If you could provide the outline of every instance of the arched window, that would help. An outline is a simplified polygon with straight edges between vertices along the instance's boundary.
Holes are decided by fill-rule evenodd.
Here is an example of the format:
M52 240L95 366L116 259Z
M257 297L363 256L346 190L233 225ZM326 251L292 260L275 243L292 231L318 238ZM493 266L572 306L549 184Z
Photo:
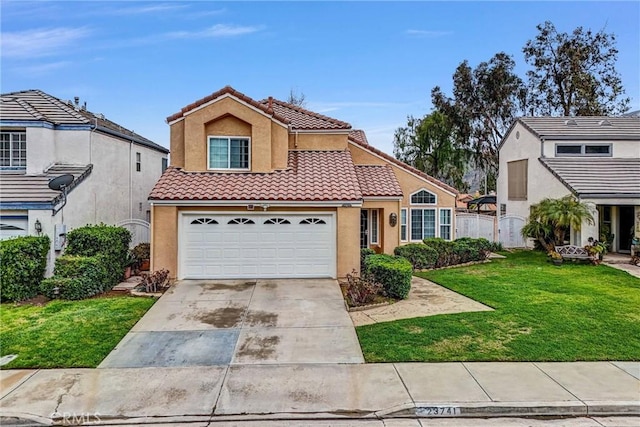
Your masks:
M256 223L252 220L248 218L238 217L240 218L235 218L229 221L228 224L254 224Z
M323 220L319 218L307 218L300 221L300 224L325 224L327 223Z
M428 191L423 189L411 195L411 204L436 204L436 195Z
M219 223L215 220L211 218L197 218L192 221L191 220L191 224L217 224Z
M263 223L266 224L290 224L290 221L284 218L270 218L272 219L268 219Z

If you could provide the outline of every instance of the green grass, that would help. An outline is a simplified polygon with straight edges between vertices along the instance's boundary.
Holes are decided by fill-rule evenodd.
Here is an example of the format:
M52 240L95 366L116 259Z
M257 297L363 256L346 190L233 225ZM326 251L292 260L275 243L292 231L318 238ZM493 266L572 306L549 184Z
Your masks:
M605 266L567 264L557 267L547 262L545 255L538 252L524 251L509 254L507 259L466 267L426 272L419 275L494 308L495 311L432 316L377 324L356 328L366 361L371 362L430 361L566 361L589 360L640 360L640 280L624 272Z
M0 355L17 354L18 358L1 368L50 368L95 367L102 361L130 329L156 301L152 298L116 297L108 297L74 301L53 301L43 306L3 304L0 307Z

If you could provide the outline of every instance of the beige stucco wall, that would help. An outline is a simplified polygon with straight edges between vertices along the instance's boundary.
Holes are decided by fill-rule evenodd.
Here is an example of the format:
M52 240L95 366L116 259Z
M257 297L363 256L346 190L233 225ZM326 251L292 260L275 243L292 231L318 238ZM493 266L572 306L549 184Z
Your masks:
M275 122L272 122L272 130L271 150L272 168L275 170L287 168L288 158L288 130Z
M185 159L184 132L184 119L175 123L170 126L170 151L171 149L170 164L176 167L184 168Z
M190 171L207 171L207 137L212 134L229 135L241 133L233 136L251 136L251 172L272 172L272 141L274 137L281 137L281 131L276 134L272 133L273 120L269 117L227 96L205 107L193 111L184 118L184 169ZM179 138L181 133L177 130L171 134L173 148L173 137ZM278 156L278 162L281 163L282 159ZM250 126L250 134L246 135ZM177 144L181 144L178 138Z
M333 150L343 150L347 148L348 142L348 133L316 133L296 132L294 131L289 134L289 148L291 149L324 151Z
M389 162L371 153L365 149L350 142L349 147L354 163L362 165L378 165L389 164L393 170L400 185L403 193L403 197L399 204L399 208L423 207L428 208L434 207L437 209L436 216L436 236L439 236L440 231L439 222L439 209L451 209L451 238L455 240L455 195L448 192L432 183L420 178L404 169ZM436 195L436 205L424 205L414 206L410 204L410 195L422 189L424 189ZM385 240L384 247L384 253L390 253L399 244L405 244L410 241L400 241L400 227L399 223L391 232L397 234L398 244L388 244ZM388 225L389 212L385 212L385 221ZM410 217L408 220L408 234L410 231ZM400 219L400 213L398 209L398 222ZM391 231L385 229L385 232Z
M177 274L178 234L178 208L174 206L153 206L151 221L151 271L166 269L170 271L170 277L175 278Z
M337 273L338 277L345 277L354 270L358 273L360 272L360 247L359 243L360 231L360 209L352 207L339 207L337 210Z
M394 248L400 245L400 200L365 200L362 207L364 209L379 209L379 245L369 245L374 249L376 249L372 246L378 246L382 252L389 254L393 254ZM393 228L390 224L389 218L392 213L396 213L398 220L397 224ZM358 242L359 240L359 233L358 235Z

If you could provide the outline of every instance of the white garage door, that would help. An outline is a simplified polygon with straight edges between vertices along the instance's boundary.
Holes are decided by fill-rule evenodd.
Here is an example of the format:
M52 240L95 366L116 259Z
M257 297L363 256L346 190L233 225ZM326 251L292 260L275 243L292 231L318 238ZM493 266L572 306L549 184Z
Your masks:
M183 214L181 219L179 260L180 264L179 277L186 278L279 278L336 277L336 236L334 215L323 213L289 214L273 213L262 214L242 212L221 214Z
M26 236L27 234L28 221L26 217L2 217L0 220L0 240L2 240L18 236Z

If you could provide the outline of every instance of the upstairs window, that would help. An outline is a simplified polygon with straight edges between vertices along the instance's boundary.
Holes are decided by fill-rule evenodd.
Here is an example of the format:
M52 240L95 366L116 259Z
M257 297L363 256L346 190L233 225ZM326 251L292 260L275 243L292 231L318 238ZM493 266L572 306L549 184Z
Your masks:
M425 190L421 190L411 195L411 204L436 204L436 196L432 193Z
M528 178L528 159L513 161L507 163L508 196L508 200L527 200Z
M612 144L555 144L556 156L560 157L575 156L591 156L596 157L600 156L604 157L608 157L612 156Z
M250 143L249 138L221 137L209 137L208 146L208 169L232 169L245 170L249 169L249 153Z
M166 158L162 158L161 168L161 172L163 172L167 169L168 165L168 159Z
M139 172L141 171L141 154L140 152L136 152L136 171Z
M26 151L26 131L2 131L0 134L0 168L5 169L26 169L27 154Z

